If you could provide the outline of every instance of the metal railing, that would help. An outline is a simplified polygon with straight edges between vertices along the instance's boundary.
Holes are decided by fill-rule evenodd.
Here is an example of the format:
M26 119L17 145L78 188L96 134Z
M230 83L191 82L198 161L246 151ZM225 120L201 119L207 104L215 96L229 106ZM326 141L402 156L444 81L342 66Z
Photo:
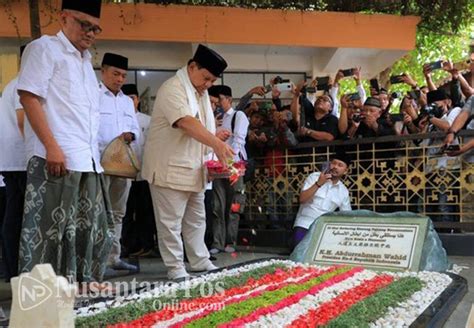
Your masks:
M399 211L409 211L426 215L431 217L437 228L461 229L465 231L474 231L474 151L472 156L447 157L440 150L445 133L432 133L413 135L358 139L346 141L322 142L301 144L293 148L268 151L265 157L256 158L256 171L253 179L246 184L247 201L245 213L241 222L241 227L291 229L299 206L299 194L306 178L312 172L319 171L329 160L336 147L342 147L353 159L348 173L343 181L350 192L352 209L367 209L383 213ZM460 144L466 139L474 137L474 131L461 131L460 136Z

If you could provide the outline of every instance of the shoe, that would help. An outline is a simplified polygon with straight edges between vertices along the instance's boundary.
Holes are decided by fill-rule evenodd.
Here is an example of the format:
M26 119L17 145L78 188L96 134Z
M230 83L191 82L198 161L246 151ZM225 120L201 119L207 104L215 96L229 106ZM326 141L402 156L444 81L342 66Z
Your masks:
M190 277L190 276L185 269L186 268L176 268L168 270L167 277L168 275L168 279L173 280L182 280Z
M139 257L148 258L161 258L161 255L154 249L145 250L145 251L139 255Z
M142 255L145 251L142 247L141 249L135 252L129 254L129 257L138 257Z
M110 267L114 270L123 270L134 271L138 271L138 267L134 265L128 263L122 260L119 260L119 261L115 263Z
M191 268L190 272L197 272L212 271L217 269L219 268L209 262L208 264L203 267L197 268Z
M236 251L235 248L229 245L225 247L224 251L227 253L234 253Z
M209 253L213 255L217 254L221 251L220 250L216 248L213 248L209 250Z

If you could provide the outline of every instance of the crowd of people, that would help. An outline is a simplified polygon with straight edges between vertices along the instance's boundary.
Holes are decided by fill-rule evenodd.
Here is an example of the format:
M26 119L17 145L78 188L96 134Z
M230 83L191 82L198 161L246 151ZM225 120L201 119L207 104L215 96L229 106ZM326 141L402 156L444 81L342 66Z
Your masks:
M21 73L3 89L0 116L2 130L0 170L6 187L2 189L4 212L2 227L2 246L6 280L41 263L50 263L57 273L98 287L108 269L137 271L136 265L123 260L124 255L143 255L152 252L156 243L171 280L188 277L188 271L207 271L216 269L212 262L214 254L235 251L240 216L245 209L245 183L253 178L256 159L269 167L269 177L276 179L285 168L280 162L283 151L302 142L326 141L438 131L446 132L446 138L425 140L430 144L451 145L446 154L438 157L436 169L446 168L446 157L467 153L474 145L474 138L456 149L456 136L462 128L474 129L471 119L474 109L472 87L451 61L443 61L440 67L451 74L450 90L436 87L431 79L432 65L424 66L427 87L419 87L407 73L399 79L413 88L402 98L400 109L403 119L398 123L389 112L395 98L375 81L368 96L362 85L361 68L338 71L333 81L325 77L293 84L277 76L266 86L256 86L243 96L234 108L232 86L213 84L227 67L225 59L208 47L200 45L189 62L159 88L151 117L140 112L140 93L135 85L125 85L129 59L116 53L106 53L102 60L100 81L95 77L89 50L101 30L100 21L101 0L85 8L77 1L63 0L59 21L62 29L55 35L42 37L29 43L21 55ZM295 220L295 243L299 242L318 216L337 209L350 210L349 192L341 182L351 163L346 151L336 151L328 167L307 177L299 197L301 205ZM101 160L109 145L117 139L131 147L142 165L137 177L132 179L102 170ZM216 158L225 168L231 161L247 161L247 174L234 181L208 178L205 171L205 161ZM356 80L356 92L339 96L339 83L344 77ZM292 99L287 104L280 98L283 85L291 89ZM270 94L272 101L252 100L254 95ZM396 142L379 144L382 150L396 148ZM278 213L268 213L277 222ZM441 210L449 216L450 208Z

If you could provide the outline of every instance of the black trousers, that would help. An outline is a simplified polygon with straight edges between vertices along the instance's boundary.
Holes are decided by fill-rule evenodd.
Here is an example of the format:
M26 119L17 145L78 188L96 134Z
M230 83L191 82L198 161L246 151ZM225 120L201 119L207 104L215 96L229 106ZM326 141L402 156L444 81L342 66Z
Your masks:
M27 176L25 171L13 171L9 172L2 172L2 173L6 187L6 206L4 218L2 226L3 246L3 254L7 281L11 278L18 275L18 262L19 244L22 225L25 193Z
M136 252L141 249L148 250L155 248L156 227L153 209L153 205L148 182L146 181L132 181L132 183L127 202L126 216L123 218L122 239L122 244L128 254Z

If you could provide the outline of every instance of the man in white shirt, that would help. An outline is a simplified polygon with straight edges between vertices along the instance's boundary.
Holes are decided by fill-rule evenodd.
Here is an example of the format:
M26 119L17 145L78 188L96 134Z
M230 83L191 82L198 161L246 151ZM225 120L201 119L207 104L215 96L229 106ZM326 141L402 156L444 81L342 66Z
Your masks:
M21 272L30 271L38 263L50 263L57 274L67 276L80 282L93 283L103 277L113 236L113 223L107 212L108 200L102 192L103 180L97 136L100 116L98 83L91 62L91 54L87 49L91 47L101 30L99 24L101 0L88 1L87 6L76 0L63 0L59 21L62 30L54 36L44 36L31 42L26 48L23 56L17 89L28 120L25 131L28 166L23 224L20 243L19 268Z
M216 254L221 251L225 251L230 253L235 252L235 246L238 232L239 214L231 211L231 207L237 195L238 197L240 206L244 206L245 200L243 196L244 188L243 176L233 186L228 179L216 179L213 183L213 204L212 219L213 241L210 251L211 254ZM230 87L223 85L215 87L219 96L219 106L223 111L222 125L219 129L230 131L231 135L226 143L231 146L235 154L234 161L247 160L247 156L245 146L249 123L248 119L243 111L235 111L232 106L232 91Z
M128 58L114 53L105 53L102 61L101 76L102 80L99 85L100 91L100 100L99 104L100 112L100 120L98 140L99 142L99 148L102 154L109 143L118 137L122 138L125 142L129 144L135 141L139 137L140 133L134 106L132 99L123 93L121 89L127 77L128 63ZM115 176L105 175L106 189L108 192L112 208L111 208L114 221L115 236L112 248L109 255L108 266L115 270L127 270L136 271L137 267L126 262L120 259L121 251L120 239L122 234L122 220L126 212L126 205L131 184L131 180L126 178Z
M191 270L196 271L212 270L216 268L209 260L209 253L204 243L205 225L204 192L207 181L204 163L206 157L212 150L225 166L228 158L234 155L231 147L216 136L214 116L207 91L227 67L227 63L218 53L200 44L191 60L171 78L166 81L158 90L144 152L142 175L149 183L153 201L160 253L167 268L169 279L179 279L189 276L184 265L183 252L183 241Z
M335 211L338 207L341 211L351 211L350 197L349 192L341 180L348 171L350 160L342 151L338 151L332 158L328 168L323 172L315 172L309 175L306 179L300 195L300 207L295 220L294 227L294 246L296 246L304 237L313 223L323 214Z
M433 221L455 222L460 218L453 213L459 212L457 205L452 199L450 202L451 194L446 183L440 182L445 177L451 178L458 175L457 171L461 166L461 158L456 156L451 157L443 153L443 149L444 143L443 138L432 138L423 140L423 144L426 148L426 161L425 172L427 181L425 201L428 213L437 213L429 215ZM438 131L447 132L462 110L460 107L451 107L452 101L443 89L440 89L427 92L427 101L431 109L424 118L420 120L423 132L436 132ZM458 140L454 140L452 144L459 144Z
M24 201L26 182L26 167L25 144L23 134L24 112L17 91L18 76L16 77L5 86L0 103L0 155L0 172L3 174L6 187L6 211L2 226L2 231L3 241L2 241L6 278L7 282L13 277L18 275L18 261L19 245L23 213ZM24 49L24 45L20 50L20 58Z

